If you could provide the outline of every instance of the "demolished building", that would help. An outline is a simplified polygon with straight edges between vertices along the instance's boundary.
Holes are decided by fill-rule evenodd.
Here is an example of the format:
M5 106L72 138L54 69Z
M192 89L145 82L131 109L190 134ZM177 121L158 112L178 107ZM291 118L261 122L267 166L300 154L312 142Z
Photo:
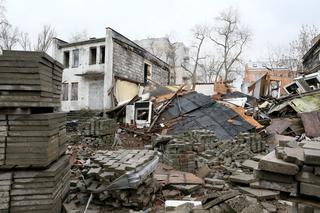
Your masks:
M61 106L63 111L70 111L84 109L98 110L109 109L124 101L132 98L140 93L142 87L150 80L154 81L161 85L168 85L170 76L169 69L169 65L129 39L112 29L107 27L105 37L101 38L94 38L84 41L69 43L59 39L54 39L54 45L53 54L54 58L64 64L64 68L62 79L62 99Z

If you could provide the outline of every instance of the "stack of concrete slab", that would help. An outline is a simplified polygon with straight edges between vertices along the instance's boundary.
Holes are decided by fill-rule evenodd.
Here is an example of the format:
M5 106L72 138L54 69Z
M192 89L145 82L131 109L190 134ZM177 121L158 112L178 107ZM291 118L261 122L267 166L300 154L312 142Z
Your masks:
M12 181L12 173L10 172L0 172L0 212L9 212L10 200L10 193Z
M300 182L300 193L303 194L307 195L320 197L320 142L307 142L303 145L304 153L304 166L303 166L301 171L296 175L296 179Z
M46 54L42 52L9 51L4 51L2 56L0 56L0 107L59 107L60 105L61 84L63 65L56 61Z
M62 200L66 195L69 189L70 168L69 164L69 160L67 156L63 156L46 170L18 170L7 172L0 172L0 177L2 177L0 184L6 184L8 185L1 186L0 189L6 191L1 191L1 196L0 208L4 209L9 206L10 212L53 212L57 213L61 211L61 206Z
M5 115L7 124L3 126L7 129L6 136L1 136L0 141L3 147L5 147L1 154L4 154L5 160L1 163L0 161L0 168L6 168L18 166L19 167L26 167L30 166L35 167L45 167L55 160L66 151L66 134L65 130L66 118L65 113L57 112L52 113L47 113L23 115Z
M155 151L147 150L120 150L116 151L99 151L93 156L91 164L86 166L82 173L84 173L87 185L87 191L90 193L94 193L94 199L107 205L111 205L116 207L123 206L128 206L140 208L145 207L154 201L155 197L155 194L159 188L159 186L153 176L153 172L157 165L159 158Z
M260 160L258 168L255 173L259 181L251 184L251 187L271 189L281 191L288 192L295 195L302 194L312 196L320 196L320 175L319 171L320 165L320 142L302 142L300 147L291 143L287 145L275 147L277 148Z
M67 156L64 154L66 150L66 133L65 129L66 121L66 113L55 112L56 108L60 106L61 80L63 66L44 53L36 52L12 51L4 51L4 55L0 56L0 210L15 212L61 212L62 200L68 191L70 175L69 161Z

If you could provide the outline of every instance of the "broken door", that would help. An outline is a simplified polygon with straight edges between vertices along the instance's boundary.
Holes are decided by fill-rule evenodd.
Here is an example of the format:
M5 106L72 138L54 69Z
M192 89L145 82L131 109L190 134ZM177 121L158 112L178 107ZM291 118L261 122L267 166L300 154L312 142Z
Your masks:
M103 109L103 82L102 80L100 81L94 81L89 83L89 98L88 96L89 104L89 108L93 110Z

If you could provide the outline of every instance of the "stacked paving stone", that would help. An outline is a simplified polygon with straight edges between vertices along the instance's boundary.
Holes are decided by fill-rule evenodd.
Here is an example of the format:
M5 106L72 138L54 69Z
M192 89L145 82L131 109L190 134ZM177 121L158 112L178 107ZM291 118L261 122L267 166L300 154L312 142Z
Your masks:
M5 50L0 58L0 107L60 107L61 82L63 66L43 52L6 51Z
M0 176L0 212L60 212L63 199L68 191L70 171L68 157L63 156L66 150L66 133L65 129L66 119L66 113L55 112L55 109L60 106L61 80L62 72L62 65L44 53L36 52L10 51L4 51L4 55L0 56Z
M154 179L152 173L146 175L142 174L133 177L128 174L139 172L139 171L144 170L149 163L157 158L157 152L149 150L119 150L117 151L98 151L92 158L92 163L86 166L83 172L86 180L85 180L87 187L87 191L94 194L94 199L102 204L109 205L116 207L124 206L131 207L142 208L147 206L153 202L155 198L155 194L159 188L158 184ZM123 178L121 183L114 182L120 179L117 178Z
M255 172L256 177L258 178L258 182L253 183L249 186L257 188L264 188L276 190L290 193L293 195L298 195L300 194L312 196L320 196L320 175L319 171L320 161L320 142L302 142L298 144L295 142L286 142L282 141L278 147L260 160L258 168Z
M113 144L115 135L115 130L116 132L117 126L116 122L114 119L98 117L95 117L83 123L80 129L80 133L82 137L81 143L85 143L87 144L99 146L104 145L109 145Z

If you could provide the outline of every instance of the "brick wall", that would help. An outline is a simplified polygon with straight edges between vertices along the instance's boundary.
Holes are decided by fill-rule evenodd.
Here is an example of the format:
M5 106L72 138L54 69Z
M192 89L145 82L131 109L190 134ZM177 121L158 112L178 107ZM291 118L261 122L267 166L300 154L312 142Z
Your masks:
M128 50L117 43L115 41L113 44L113 70L115 75L121 77L135 81L140 83L144 83L144 63L145 59L143 57L132 51ZM167 71L163 69L159 66L155 64L152 64L152 79L157 82L163 85L167 85L169 76Z

